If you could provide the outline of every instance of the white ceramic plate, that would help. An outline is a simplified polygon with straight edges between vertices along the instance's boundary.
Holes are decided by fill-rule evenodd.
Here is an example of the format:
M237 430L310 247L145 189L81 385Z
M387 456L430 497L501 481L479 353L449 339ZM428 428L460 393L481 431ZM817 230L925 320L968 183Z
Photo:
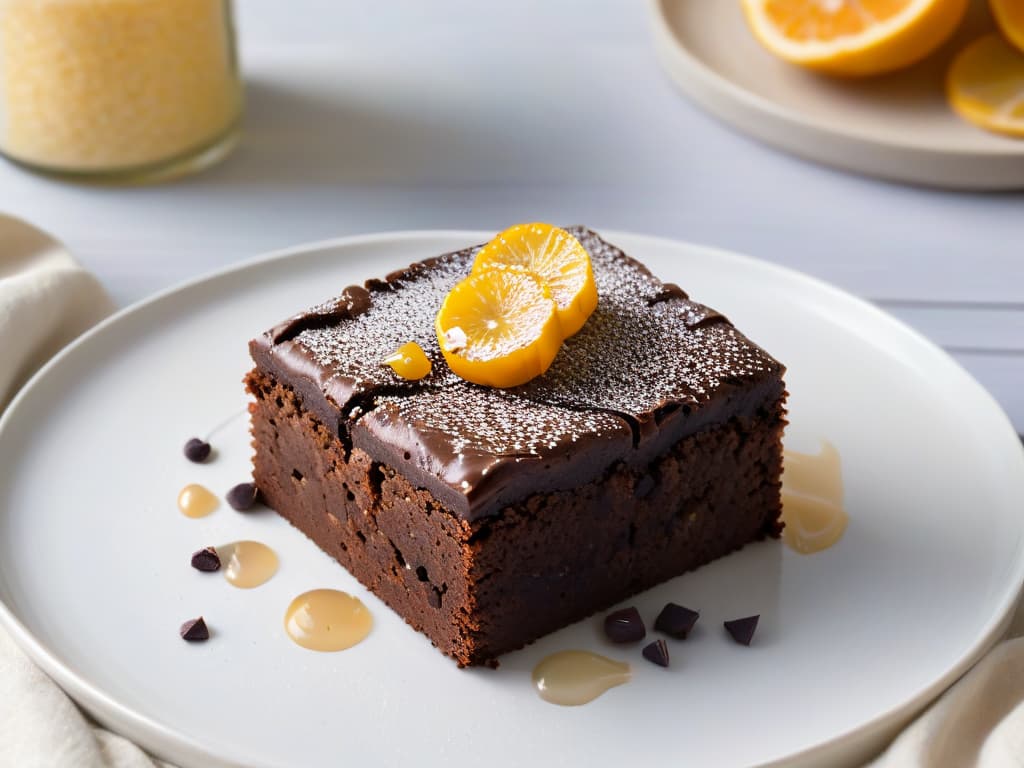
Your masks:
M929 58L908 70L879 78L845 80L816 75L777 59L756 42L744 20L739 0L650 0L656 47L660 61L679 88L700 105L739 130L797 155L852 171L900 181L962 189L1008 189L1024 187L1024 142L991 134L962 121L947 105L943 91L944 74L953 55L985 30L993 29L985 3L977 1L955 38Z
M670 671L648 664L635 648L611 647L601 640L598 619L582 622L503 659L499 671L457 669L299 533L269 512L241 516L225 506L206 519L189 520L175 510L176 492L188 482L201 482L220 492L247 477L250 457L240 378L249 366L245 342L270 324L355 282L437 253L486 239L482 232L388 234L343 240L281 253L171 291L118 314L60 355L20 394L0 425L0 615L21 646L99 719L172 761L188 765L516 766L561 763L607 766L653 763L721 766L862 756L965 669L997 638L1022 583L1024 460L1015 434L994 401L946 355L883 313L815 280L743 257L675 242L627 235L610 236L656 271L716 307L790 366L790 448L813 450L824 437L841 450L851 523L837 547L814 556L798 556L777 542L764 542L641 595L634 601L650 620L669 598L702 611L698 629L685 643L673 643ZM318 654L293 645L282 632L282 614L293 596L316 586L346 589L366 600L377 621L368 641L342 654ZM545 654L571 647L591 648L633 663L634 681L581 708L558 708L535 697L529 671ZM192 550L241 538L268 541L282 556L279 574L262 588L244 592L188 566ZM763 617L752 648L729 642L721 621L754 613ZM180 456L184 439L213 431L217 460L197 467ZM202 613L216 633L205 645L187 645L176 636L179 622Z

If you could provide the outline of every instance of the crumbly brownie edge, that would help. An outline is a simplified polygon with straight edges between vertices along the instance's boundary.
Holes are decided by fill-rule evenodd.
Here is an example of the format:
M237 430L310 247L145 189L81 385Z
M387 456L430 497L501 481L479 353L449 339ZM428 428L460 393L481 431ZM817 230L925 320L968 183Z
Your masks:
M343 291L341 295L298 315L251 341L250 350L257 367L296 389L305 405L348 444L357 443L367 452L397 467L418 486L426 488L452 512L470 521L489 516L532 493L560 490L596 480L610 462L585 460L550 472L571 453L543 450L545 461L519 464L516 473L499 478L487 460L438 468L449 460L447 446L501 434L488 429L501 421L479 421L465 434L458 428L438 428L436 441L416 428L403 430L412 442L402 445L402 430L378 423L377 416L388 416L386 400L393 395L410 422L418 421L413 402L419 394L447 393L467 385L450 371L438 347L433 325L440 298L469 272L476 246L438 256ZM501 392L524 406L513 418L524 425L539 408L550 406L585 414L614 416L632 431L632 449L626 444L619 456L639 471L685 436L743 414L782 394L784 367L714 310L689 300L677 285L663 283L636 261L589 229L574 226L569 230L589 251L600 296L597 308L582 330L566 341L548 372L523 386ZM401 345L416 340L433 363L430 374L414 382L402 380L379 362ZM518 438L489 453L498 462L519 452ZM408 465L400 460L406 451L414 457Z
M255 369L246 378L246 387L256 400L250 404L254 455L254 479L268 505L314 541L417 630L425 633L440 650L465 665L472 654L464 639L472 636L474 607L469 591L467 543L472 534L471 525L446 511L428 492L408 487L397 497L388 482L394 472L357 448L349 449L314 415L303 408L296 392Z
M737 419L687 437L643 472L618 465L603 478L573 491L536 494L494 516L470 523L451 513L429 493L358 449L347 450L338 438L303 407L293 391L256 370L245 381L257 400L252 404L255 478L268 503L461 666L495 663L497 657L638 592L780 530L781 435L785 424L783 397L748 419Z
M751 418L735 418L682 439L641 472L619 465L600 482L589 483L573 491L536 495L475 526L471 578L481 626L474 643L476 659L485 660L511 650L738 549L755 540L780 535L782 434L785 424L784 402L781 398Z

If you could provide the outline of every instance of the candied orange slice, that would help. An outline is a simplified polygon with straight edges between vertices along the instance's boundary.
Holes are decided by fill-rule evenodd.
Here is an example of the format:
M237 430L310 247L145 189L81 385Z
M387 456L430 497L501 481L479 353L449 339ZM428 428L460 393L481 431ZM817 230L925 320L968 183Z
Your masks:
M562 340L556 304L547 285L529 272L519 269L493 267L472 274L454 287L446 297L435 319L435 329L442 353L453 372L468 381L482 385L505 388L523 384L546 371L559 350Z
M999 34L990 34L977 40L966 48L954 59L947 76L947 96L950 104L962 117L988 130L1018 137L1024 137L1024 54L1011 45Z
M1012 44L1020 50L1024 52L1024 3L1019 0L990 0L991 10L1002 32Z
M774 54L797 65L829 73L849 76L872 75L895 70L913 64L934 50L953 33L966 11L968 0L742 0L747 21L758 40Z
M408 380L418 380L423 378L431 371L431 362L421 347L415 342L407 342L399 347L394 353L384 359L382 363L388 365L401 378Z
M477 253L472 273L477 274L496 266L520 268L530 272L548 285L555 303L563 338L567 338L578 332L597 305L598 296L589 255L577 239L564 230L546 223L528 223L513 226L500 233Z

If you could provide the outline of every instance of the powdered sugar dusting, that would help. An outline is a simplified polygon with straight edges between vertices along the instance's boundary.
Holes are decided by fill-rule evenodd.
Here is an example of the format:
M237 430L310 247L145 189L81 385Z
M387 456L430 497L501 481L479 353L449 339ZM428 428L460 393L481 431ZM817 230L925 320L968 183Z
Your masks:
M779 365L726 322L694 329L692 319L698 315L687 301L663 301L647 307L614 293L603 295L597 309L581 332L566 342L548 373L526 385L520 390L523 396L542 402L583 405L641 416L667 402L698 404L707 400L724 382L751 379L768 370L777 370Z
M596 436L622 433L626 427L621 420L609 414L598 412L576 412L556 407L539 404L524 408L521 400L503 391L464 384L435 392L428 392L407 396L388 396L378 399L373 418L382 421L387 426L400 422L414 426L417 432L430 434L433 454L438 454L436 442L440 438L446 442L446 453L452 456L483 455L506 457L539 458L561 446Z
M498 455L545 455L564 442L607 431L621 432L624 422L610 411L635 422L647 421L657 409L675 403L698 409L725 386L741 385L781 372L781 366L726 321L704 324L718 315L672 290L595 233L584 228L570 228L591 256L599 297L598 307L579 333L566 341L547 374L513 390L493 390L468 384L451 372L441 355L434 329L434 318L447 292L470 272L476 248L443 256L372 286L370 308L356 317L305 330L291 342L304 349L322 371L321 383L326 389L332 378L345 378L354 393L388 395L360 403L382 416L389 413L415 427L441 434L456 455L470 450ZM405 342L419 343L432 363L432 373L418 382L402 381L380 362ZM323 313L333 306L328 302L312 311Z
M592 265L600 302L632 303L643 305L654 301L664 287L663 283L634 261L625 257L622 251L604 240L597 233L583 227L572 227L567 230L577 238L590 255Z
M343 375L353 380L355 389L364 391L379 387L402 386L403 382L380 362L405 342L414 341L422 348L431 362L431 373L419 382L407 384L411 389L421 385L438 386L459 381L443 361L434 330L434 318L443 298L454 285L469 273L475 248L436 260L433 269L410 270L407 279L394 281L394 290L383 290L372 293L372 303L368 310L354 318L331 325L305 330L294 341L306 349L316 363L328 372L324 380Z
M668 402L696 405L707 400L726 380L730 383L754 378L770 370L780 370L776 362L726 322L704 327L693 327L711 316L713 311L692 301L676 297L659 300L664 294L664 285L590 230L574 231L591 256L599 292L599 305L580 332L567 341L547 374L518 389L518 393L532 401L612 410L640 418Z

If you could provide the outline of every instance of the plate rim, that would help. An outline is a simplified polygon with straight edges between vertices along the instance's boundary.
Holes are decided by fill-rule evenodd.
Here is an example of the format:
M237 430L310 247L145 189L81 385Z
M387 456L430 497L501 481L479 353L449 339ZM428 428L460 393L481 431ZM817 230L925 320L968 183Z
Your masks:
M186 765L243 766L212 751L199 741L124 704L63 661L32 634L0 596L0 625L32 660L75 701L102 724L142 746L149 754ZM392 241L411 241L433 238L451 238L473 243L491 236L488 230L419 229L378 232L330 238L277 249L238 261L175 284L116 311L69 343L48 361L18 391L0 416L0 442L5 436L8 423L35 386L76 349L136 313L197 287L253 268L323 250L355 248ZM837 755L860 755L868 742L887 743L892 732L930 704L986 654L1006 630L1024 590L1024 550L1011 574L1015 579L996 602L998 609L969 648L944 675L919 689L910 698L891 707L867 721L825 741L761 766L809 765L826 756L835 761ZM666 237L600 229L610 240L689 250L739 265L766 270L820 292L860 312L865 312L901 331L907 339L945 364L954 366L998 414L1007 438L1020 448L1020 467L1024 471L1024 450L1007 415L989 391L944 350L915 329L870 302L821 279L792 268L724 248Z
M974 151L951 148L945 150L892 141L888 138L857 133L840 126L830 125L785 107L741 86L707 66L680 41L670 20L669 4L676 0L647 0L657 60L679 90L704 110L738 132L793 155L831 167L893 182L967 191L1015 190L1024 189L1024 141L1019 151L993 149Z

